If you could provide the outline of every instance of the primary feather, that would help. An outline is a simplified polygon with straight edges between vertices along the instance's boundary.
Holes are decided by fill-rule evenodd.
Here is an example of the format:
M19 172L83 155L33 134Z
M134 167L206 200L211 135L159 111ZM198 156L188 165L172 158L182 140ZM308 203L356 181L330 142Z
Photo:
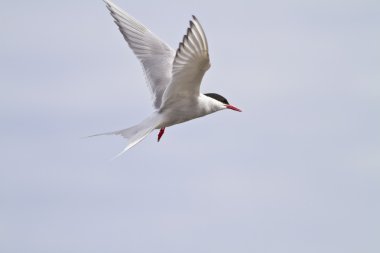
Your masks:
M175 52L172 48L162 41L146 27L127 13L110 1L105 0L107 7L128 44L142 64L146 77L149 86L153 97L153 104L156 109L160 108L162 101L162 97L164 92L171 81L173 60L175 56Z
M172 99L176 99L177 96L196 97L200 95L200 85L205 72L211 67L210 63L207 40L204 32L199 22L195 16L193 16L193 20L190 22L190 26L187 31L187 34L183 37L183 41L180 43L175 56L173 64L172 77L171 81L164 94L163 103L168 103Z

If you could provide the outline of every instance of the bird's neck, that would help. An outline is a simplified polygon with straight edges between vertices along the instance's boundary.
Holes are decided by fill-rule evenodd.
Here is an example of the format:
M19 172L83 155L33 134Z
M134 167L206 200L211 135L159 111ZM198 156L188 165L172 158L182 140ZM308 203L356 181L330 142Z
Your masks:
M218 101L202 94L201 95L199 99L200 106L205 109L205 114L209 114L224 109L222 106L222 104Z

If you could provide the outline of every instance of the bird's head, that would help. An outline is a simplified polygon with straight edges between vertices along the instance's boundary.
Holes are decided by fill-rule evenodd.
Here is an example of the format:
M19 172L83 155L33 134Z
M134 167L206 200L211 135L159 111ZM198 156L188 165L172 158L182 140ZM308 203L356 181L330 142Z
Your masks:
M205 95L217 101L216 104L218 110L229 109L240 112L242 111L238 108L229 104L228 100L222 96L218 94L214 93L207 93L203 95Z

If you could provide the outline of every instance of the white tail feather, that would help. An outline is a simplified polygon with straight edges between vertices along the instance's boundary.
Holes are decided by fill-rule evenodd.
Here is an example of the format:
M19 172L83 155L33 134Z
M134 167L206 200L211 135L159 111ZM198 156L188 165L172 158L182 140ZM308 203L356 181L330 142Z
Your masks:
M155 129L157 128L157 127L160 123L160 119L159 114L155 113L143 121L139 124L126 129L121 130L112 132L98 134L90 136L88 137L92 137L104 135L119 135L127 139L128 140L128 144L125 149L113 158L114 159L115 159L120 156L125 152L141 141Z

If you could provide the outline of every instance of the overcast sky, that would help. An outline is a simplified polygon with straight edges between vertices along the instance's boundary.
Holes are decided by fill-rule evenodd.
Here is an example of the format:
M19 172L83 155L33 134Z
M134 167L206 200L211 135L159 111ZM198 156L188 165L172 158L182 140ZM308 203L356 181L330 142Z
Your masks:
M202 91L220 93L244 112L224 111L167 129L160 143L156 143L157 131L117 160L108 161L125 147L126 141L119 137L110 136L86 139L81 136L124 128L139 122L152 112L150 97L139 63L123 39L102 1L98 0L36 1L2 1L0 11L0 153L0 253L74 253L133 252L144 253L193 252L244 253L260 252L325 253L380 253L380 2L376 0L328 1L214 1L208 0L114 1L175 48L186 30L192 13L200 19L208 38L212 66L203 80Z

